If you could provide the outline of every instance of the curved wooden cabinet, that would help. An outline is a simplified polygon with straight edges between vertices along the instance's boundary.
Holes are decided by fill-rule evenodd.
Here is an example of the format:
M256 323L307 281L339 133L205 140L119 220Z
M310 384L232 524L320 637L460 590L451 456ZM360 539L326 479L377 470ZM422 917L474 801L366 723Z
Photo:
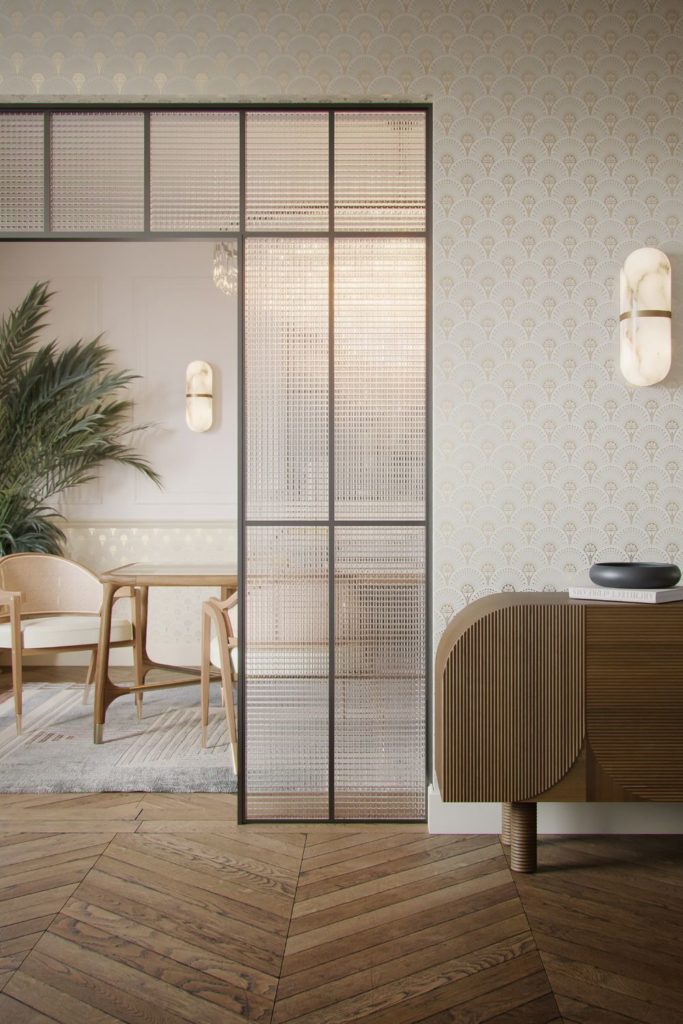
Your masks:
M653 605L572 601L564 594L496 594L473 603L452 618L439 644L436 661L436 773L444 801L499 801L515 804L541 800L576 801L683 800L683 603Z

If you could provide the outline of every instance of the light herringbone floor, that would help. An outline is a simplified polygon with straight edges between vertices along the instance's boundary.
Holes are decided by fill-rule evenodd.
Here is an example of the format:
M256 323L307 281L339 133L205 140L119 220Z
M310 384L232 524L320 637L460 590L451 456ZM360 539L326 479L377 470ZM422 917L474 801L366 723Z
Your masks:
M0 1021L11 1023L54 1021L83 1024L119 1021L162 1024L258 1022L324 1024L346 1021L521 1024L579 1021L587 1024L672 1023L683 1020L683 850L678 839L600 839L544 840L538 876L514 878L496 837L429 836L423 827L299 826L237 827L234 797L222 795L104 795L0 796Z

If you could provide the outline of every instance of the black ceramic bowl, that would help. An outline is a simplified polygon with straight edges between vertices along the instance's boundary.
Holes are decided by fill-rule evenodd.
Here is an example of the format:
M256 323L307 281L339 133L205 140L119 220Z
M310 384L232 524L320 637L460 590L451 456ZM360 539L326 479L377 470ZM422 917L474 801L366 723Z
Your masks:
M675 586L681 578L681 571L677 565L665 563L635 562L597 563L589 569L589 576L592 582L600 586L606 587L630 589L663 589Z

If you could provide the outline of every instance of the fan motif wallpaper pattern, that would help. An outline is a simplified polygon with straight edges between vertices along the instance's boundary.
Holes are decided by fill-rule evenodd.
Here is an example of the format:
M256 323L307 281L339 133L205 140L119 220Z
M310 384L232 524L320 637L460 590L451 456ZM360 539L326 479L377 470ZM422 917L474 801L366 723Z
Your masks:
M432 100L434 107L434 623L437 636L450 616L467 601L500 589L560 589L597 559L683 559L682 305L675 300L683 284L683 10L678 0L189 0L0 0L0 92L4 100L53 97L239 100ZM629 252L643 244L663 248L673 265L675 355L672 373L661 385L639 390L628 387L618 371L618 269Z

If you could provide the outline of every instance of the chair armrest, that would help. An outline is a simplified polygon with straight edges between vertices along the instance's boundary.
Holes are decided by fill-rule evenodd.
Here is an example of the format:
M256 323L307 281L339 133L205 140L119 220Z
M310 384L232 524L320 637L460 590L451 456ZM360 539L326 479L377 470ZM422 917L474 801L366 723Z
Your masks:
M202 616L207 617L212 621L215 626L218 633L222 632L227 633L227 629L224 612L229 599L225 601L220 601L215 598L209 598L202 603Z
M236 594L233 594L223 601L213 597L207 599L203 604L208 605L222 612L231 607L234 603Z
M6 607L11 609L13 605L18 605L21 601L21 592L0 590L0 607Z
M0 590L0 608L4 607L9 609L9 619L12 639L11 644L14 659L15 654L21 650L21 593L9 591ZM1 617L6 621L7 617L4 613Z

